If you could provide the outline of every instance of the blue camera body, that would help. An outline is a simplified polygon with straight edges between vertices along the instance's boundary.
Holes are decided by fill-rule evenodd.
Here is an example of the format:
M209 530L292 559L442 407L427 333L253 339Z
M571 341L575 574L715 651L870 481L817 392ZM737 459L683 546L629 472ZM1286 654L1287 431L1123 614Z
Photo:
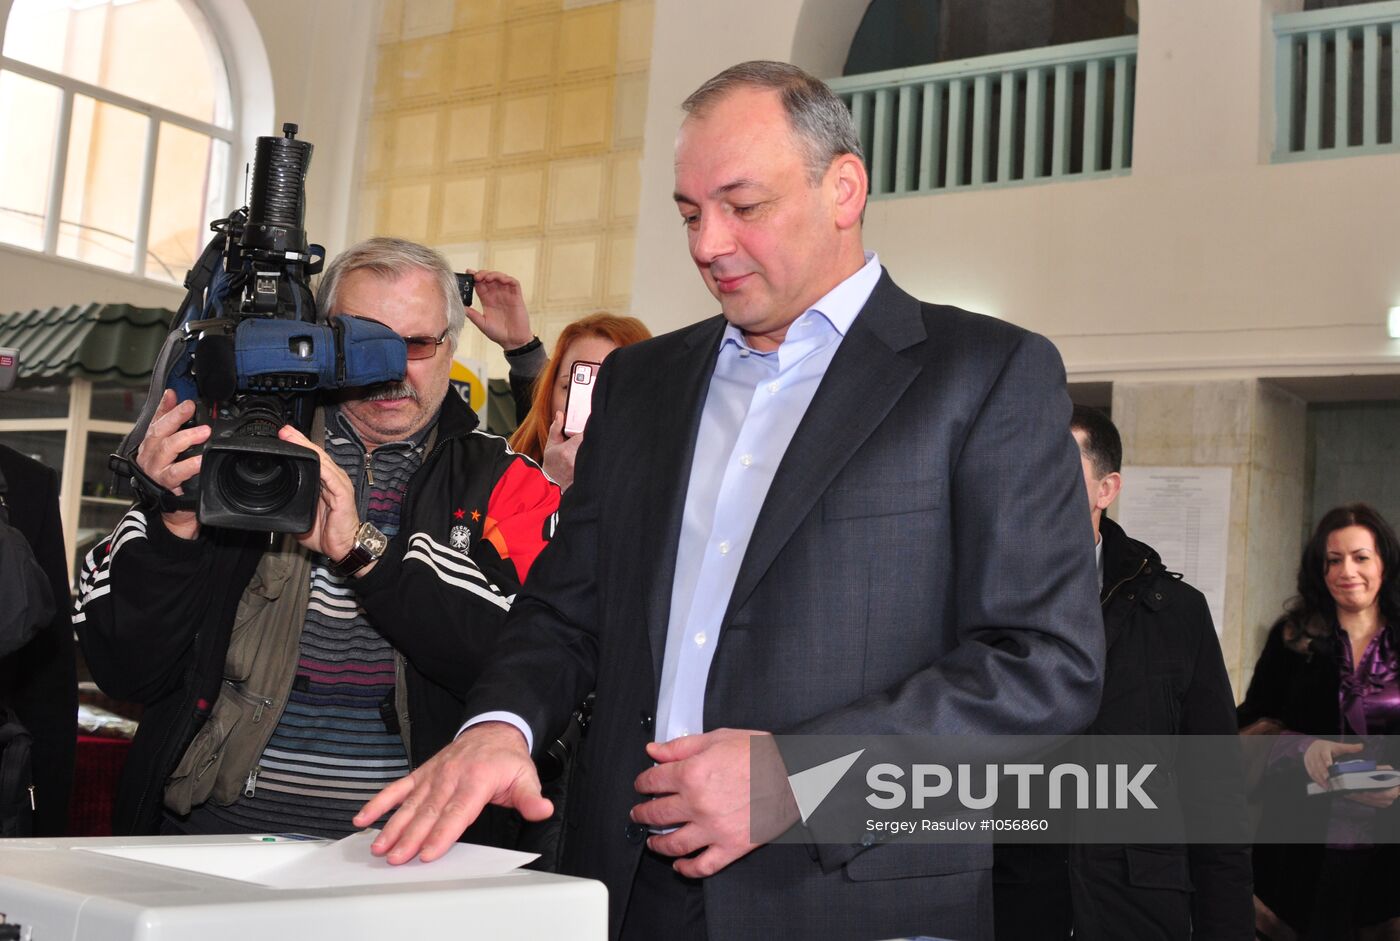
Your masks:
M278 429L289 422L307 433L318 391L367 386L404 379L408 354L405 341L386 325L362 318L341 315L324 324L278 318L252 317L208 323L196 343L193 364L196 371L204 370L201 409L210 401L220 407L207 415L213 431L205 447L198 510L202 524L232 528L262 528L270 531L305 532L311 527L320 490L318 457L310 450L278 439Z
M234 348L238 389L247 392L296 392L366 386L400 380L406 375L407 351L403 339L382 323L351 316L339 316L326 325L276 319L248 319L239 323L235 331Z

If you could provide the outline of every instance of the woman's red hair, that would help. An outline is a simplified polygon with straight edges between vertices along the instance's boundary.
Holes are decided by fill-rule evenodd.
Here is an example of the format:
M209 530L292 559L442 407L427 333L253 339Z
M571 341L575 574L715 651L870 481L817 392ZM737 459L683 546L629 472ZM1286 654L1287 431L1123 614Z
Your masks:
M596 313L572 322L561 331L547 365L534 382L531 410L509 440L510 447L517 452L528 456L541 463L549 427L553 419L551 412L553 387L558 375L566 351L573 342L581 337L592 336L610 341L620 348L648 339L652 336L647 327L637 318L601 313Z

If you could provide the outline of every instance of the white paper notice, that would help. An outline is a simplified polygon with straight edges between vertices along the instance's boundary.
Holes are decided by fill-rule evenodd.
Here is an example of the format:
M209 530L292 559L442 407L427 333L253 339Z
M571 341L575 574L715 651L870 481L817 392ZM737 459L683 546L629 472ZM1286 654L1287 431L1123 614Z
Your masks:
M124 847L84 848L90 852L114 856L281 889L297 889L454 881L507 874L535 859L539 855L464 843L455 844L443 857L428 864L417 859L395 867L369 851L378 830L366 830L332 843L327 841L226 844L199 843L197 839L172 841L170 845L147 845Z
M1185 581L1204 594L1218 635L1223 625L1232 468L1228 467L1199 467L1126 466L1122 467L1123 487L1114 516L1129 536L1156 548L1167 568L1182 574Z

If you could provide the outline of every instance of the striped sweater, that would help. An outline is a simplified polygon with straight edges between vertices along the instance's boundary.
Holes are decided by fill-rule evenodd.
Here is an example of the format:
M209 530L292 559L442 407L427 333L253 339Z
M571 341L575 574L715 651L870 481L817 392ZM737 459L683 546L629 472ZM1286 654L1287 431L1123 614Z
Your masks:
M346 578L329 572L327 559L318 557L312 569L308 607L300 641L296 677L286 707L257 765L250 774L242 798L224 808L211 802L193 810L187 827L194 832L260 832L295 831L330 837L342 837L355 831L350 819L363 803L384 786L409 772L411 766L394 716L395 662L393 647L372 627ZM397 533L407 484L423 460L423 433L418 440L384 444L367 453L347 421L337 412L328 418L325 449L354 483L361 516L390 537Z

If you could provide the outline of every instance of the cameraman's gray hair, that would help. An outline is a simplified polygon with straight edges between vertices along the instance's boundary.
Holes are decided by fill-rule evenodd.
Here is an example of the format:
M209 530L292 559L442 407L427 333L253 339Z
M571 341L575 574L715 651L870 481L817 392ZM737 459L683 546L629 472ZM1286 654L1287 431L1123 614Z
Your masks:
M434 276L444 297L448 336L455 349L466 318L456 276L446 259L439 252L426 246L398 238L375 237L360 242L338 255L326 269L319 282L317 293L317 307L324 318L335 311L335 303L341 280L346 274L358 270L368 270L383 278L397 279L416 269L423 270Z
M863 153L850 111L826 84L794 65L777 61L755 60L732 66L707 81L683 102L682 109L690 117L702 119L709 108L730 93L741 88L759 88L777 91L792 128L802 145L811 183L818 184L833 160L847 152L863 160Z

